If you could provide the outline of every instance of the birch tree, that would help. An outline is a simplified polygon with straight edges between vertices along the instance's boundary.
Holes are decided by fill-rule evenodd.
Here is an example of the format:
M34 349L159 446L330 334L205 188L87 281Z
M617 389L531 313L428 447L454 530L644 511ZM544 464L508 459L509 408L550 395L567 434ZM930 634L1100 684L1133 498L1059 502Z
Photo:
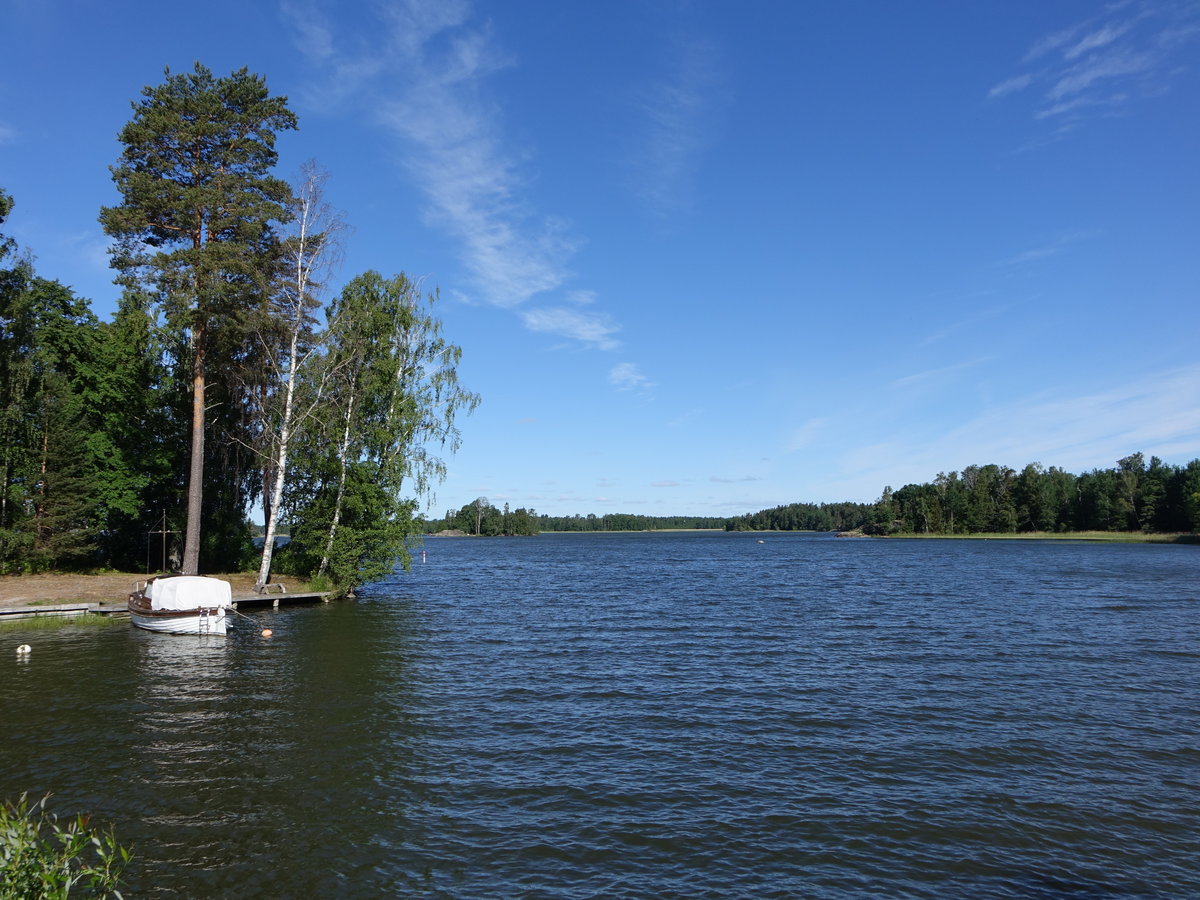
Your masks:
M295 188L292 209L293 232L283 244L281 280L272 302L270 321L259 331L259 346L273 376L264 408L264 472L263 476L264 540L255 589L261 591L269 581L276 534L295 431L320 400L323 391L319 384L302 407L299 397L301 372L317 354L320 344L314 337L315 312L319 305L318 294L324 289L330 269L339 261L338 236L344 227L340 217L324 200L324 186L327 176L311 161L303 167Z
M412 518L417 503L445 474L441 451L455 452L460 440L456 417L475 408L480 398L459 385L456 373L462 350L443 339L440 322L432 315L437 293L423 294L420 286L402 273L389 279L371 270L350 281L329 308L330 333L323 360L328 379L326 432L315 468L320 471L296 516L300 521L292 539L300 538L298 551L308 553L312 569L345 588L390 573L398 562L407 563L406 542L414 532Z

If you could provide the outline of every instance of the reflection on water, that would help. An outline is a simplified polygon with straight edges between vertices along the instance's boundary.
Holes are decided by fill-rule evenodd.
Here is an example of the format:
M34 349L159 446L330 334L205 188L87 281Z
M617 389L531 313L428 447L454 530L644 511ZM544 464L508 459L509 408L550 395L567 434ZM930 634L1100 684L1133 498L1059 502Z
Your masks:
M837 541L804 536L574 535L530 540L430 541L427 564L365 590L359 602L254 613L223 638L157 635L131 628L38 633L27 661L0 658L0 795L54 791L58 812L88 811L113 821L138 853L127 897L391 896L482 897L966 896L1101 897L1199 894L1200 871L1189 847L1199 825L1200 633L1194 548Z

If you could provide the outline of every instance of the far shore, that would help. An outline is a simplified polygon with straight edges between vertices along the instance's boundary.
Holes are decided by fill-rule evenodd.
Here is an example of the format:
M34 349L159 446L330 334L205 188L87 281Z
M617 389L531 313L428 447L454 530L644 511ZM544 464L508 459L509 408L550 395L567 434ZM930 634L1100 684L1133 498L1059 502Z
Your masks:
M79 603L94 603L123 606L138 582L144 582L149 576L139 573L105 573L99 574L46 573L33 575L0 575L0 607L8 607ZM976 534L899 534L885 536L887 540L915 540L938 539L963 540L1037 540L1123 543L1200 544L1200 535L1192 533L1168 534L1151 534L1139 532L1087 532L980 533ZM221 574L217 576L230 582L235 593L252 591L257 572ZM651 532L541 532L545 534L630 534L695 531L709 533L715 529L659 529ZM304 590L305 582L284 577L280 579L292 590ZM797 532L771 531L729 532L747 535L780 535ZM859 532L840 532L841 537L867 537Z
M1200 535L1189 533L1162 534L1138 532L1113 532L1085 531L1078 532L979 533L971 534L898 534L885 536L889 539L928 539L1013 540L1043 540L1080 541L1114 543L1160 543L1177 544L1200 543Z

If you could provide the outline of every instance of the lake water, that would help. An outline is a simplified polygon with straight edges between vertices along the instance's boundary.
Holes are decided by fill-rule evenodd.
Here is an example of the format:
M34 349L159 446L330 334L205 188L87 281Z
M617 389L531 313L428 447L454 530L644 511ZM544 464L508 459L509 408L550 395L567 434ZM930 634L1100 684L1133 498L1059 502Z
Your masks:
M256 612L224 639L152 635L127 626L0 634L0 797L53 792L51 808L109 819L138 856L126 880L128 897L438 897L457 898L1002 897L1200 897L1200 547L1044 542L847 540L824 536L683 533L427 541L427 563L363 590L358 601ZM22 641L34 646L26 661L12 651Z

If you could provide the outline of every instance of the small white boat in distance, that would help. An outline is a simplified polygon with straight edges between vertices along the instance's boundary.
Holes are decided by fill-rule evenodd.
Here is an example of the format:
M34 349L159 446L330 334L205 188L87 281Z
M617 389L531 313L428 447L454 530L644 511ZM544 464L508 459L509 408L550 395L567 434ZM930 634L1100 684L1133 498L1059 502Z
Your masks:
M229 610L232 606L231 584L223 580L206 576L163 575L154 577L136 589L129 597L128 608L134 625L150 631L175 634L208 634L225 635Z

